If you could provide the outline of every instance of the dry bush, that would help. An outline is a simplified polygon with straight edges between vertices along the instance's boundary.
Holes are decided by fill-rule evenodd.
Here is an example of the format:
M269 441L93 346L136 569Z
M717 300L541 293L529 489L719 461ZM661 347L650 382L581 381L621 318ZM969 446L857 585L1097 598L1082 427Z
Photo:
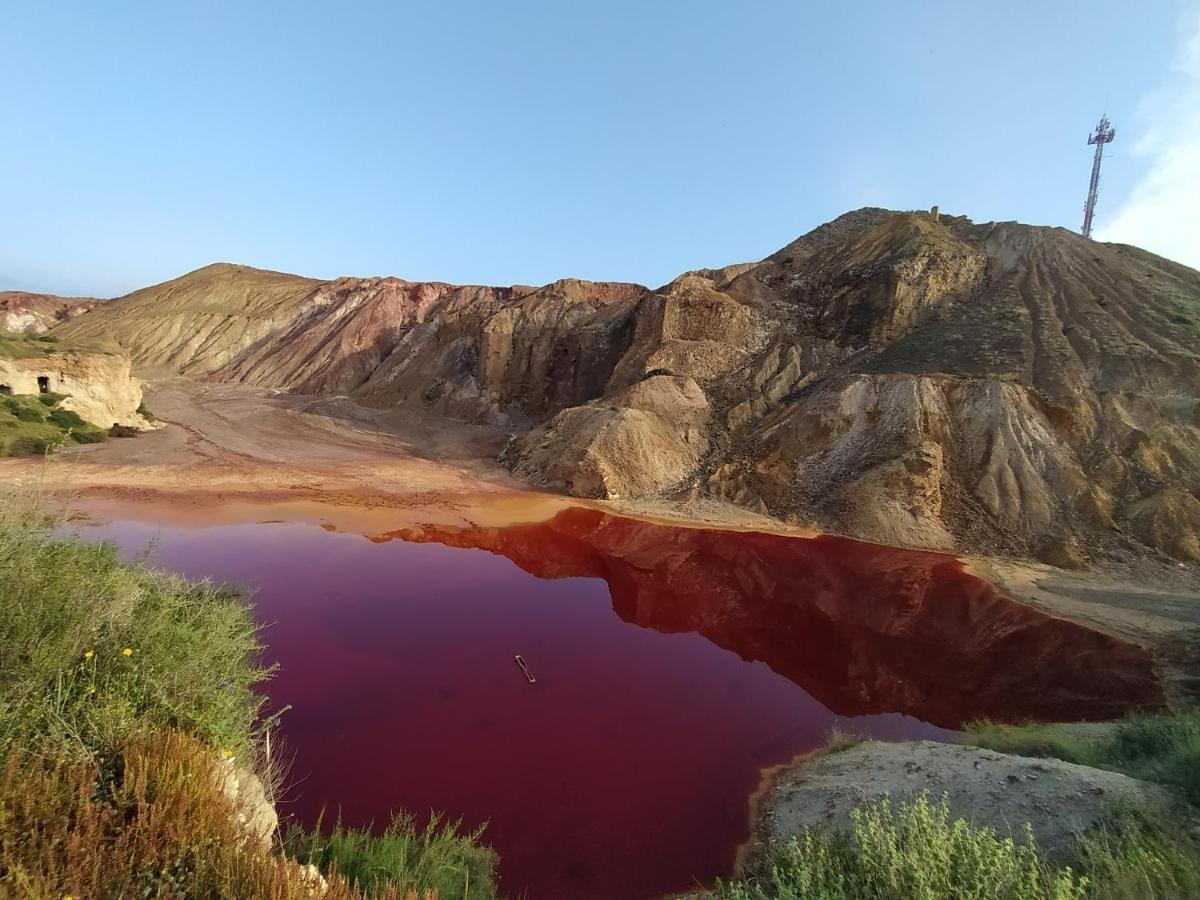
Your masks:
M222 790L224 763L212 749L179 732L162 732L132 742L119 756L100 764L44 757L16 749L9 752L0 771L0 892L7 896L107 898L145 896L168 898L198 897L283 900L321 896L329 900L353 900L366 896L334 873L324 885L314 871L291 859L276 856L247 833L235 805ZM436 892L401 892L392 885L378 885L370 896L387 900L437 900Z

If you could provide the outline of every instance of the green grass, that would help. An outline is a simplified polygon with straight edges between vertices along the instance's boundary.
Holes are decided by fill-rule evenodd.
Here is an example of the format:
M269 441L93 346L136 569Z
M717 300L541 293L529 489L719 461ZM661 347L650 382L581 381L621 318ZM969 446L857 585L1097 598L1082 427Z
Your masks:
M47 393L34 395L17 395L0 398L0 457L23 455L44 455L70 443L84 444L101 442L107 439L108 432L86 421L73 411L62 408L59 404L66 398L61 394Z
M892 805L887 799L852 812L853 830L845 836L811 828L790 842L772 847L754 875L741 882L717 885L716 895L723 900L893 900L950 900L954 898L978 898L982 900L1084 900L1086 882L1069 869L1051 869L1042 863L1031 833L1022 844L999 836L994 831L951 818L946 801L933 802L922 794L910 803Z
M136 564L121 563L113 546L88 544L57 535L28 498L8 495L0 506L0 663L0 751L17 744L73 757L100 757L111 753L135 735L175 727L217 746L239 752L250 751L263 698L251 689L268 674L258 662L260 645L245 599L227 588L189 581Z
M983 722L968 726L967 733L969 742L998 751L1026 756L1051 757L1119 772L1176 788L1191 804L1200 805L1200 711L1186 711L1179 713L1134 716L1117 723L1110 729L1094 737L1082 736L1068 726L1046 725L1005 725Z
M284 840L288 853L301 862L311 862L327 874L338 873L370 896L390 884L412 892L435 891L440 899L469 898L473 900L495 900L494 871L496 860L494 852L480 844L483 829L463 834L458 823L447 823L435 817L425 828L418 828L410 815L400 814L379 836L360 830L346 829L339 824L327 835L322 835L320 826L311 831L295 830Z
M0 330L0 358L21 359L47 357L53 354L84 352L105 352L93 346L73 341L65 341L55 335L15 333Z
M1087 838L1083 841L1082 866L1089 880L1088 900L1192 900L1200 896L1200 851L1193 839L1169 833L1164 827L1136 817L1125 817L1098 834Z

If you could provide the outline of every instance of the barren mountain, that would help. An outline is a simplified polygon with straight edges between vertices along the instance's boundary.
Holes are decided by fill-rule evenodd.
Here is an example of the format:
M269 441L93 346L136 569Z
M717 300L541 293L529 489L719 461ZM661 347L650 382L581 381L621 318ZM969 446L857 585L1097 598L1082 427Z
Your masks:
M636 285L564 281L541 287L466 287L380 278L322 282L221 264L107 303L59 328L62 333L115 341L145 367L308 393L348 394L363 402L493 423L515 433L503 459L520 475L551 488L590 497L710 496L793 521L893 544L1036 554L1059 565L1080 565L1084 551L1155 550L1182 559L1200 559L1200 364L1200 274L1132 247L1096 243L1060 229L863 208L823 225L759 263L691 272L654 292Z
M57 325L93 308L101 301L90 298L69 298L46 294L32 293L21 291L0 291L0 331L20 333L42 333Z

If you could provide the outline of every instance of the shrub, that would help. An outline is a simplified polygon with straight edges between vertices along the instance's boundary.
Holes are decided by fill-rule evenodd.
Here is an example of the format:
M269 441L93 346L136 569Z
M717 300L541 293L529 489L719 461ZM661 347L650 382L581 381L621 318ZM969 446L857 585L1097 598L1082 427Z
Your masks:
M1022 844L960 819L952 821L946 801L932 802L923 794L910 803L894 805L886 799L852 812L853 830L846 837L811 828L792 841L772 848L758 875L742 883L717 885L717 895L724 900L860 900L864 898L894 898L898 900L937 900L941 898L987 898L991 900L1083 900L1086 883L1069 869L1053 871L1042 864L1030 831Z
M649 370L643 375L641 380L646 380L652 377L661 376L674 376L675 374L672 369L661 367Z
M5 402L5 406L17 420L25 422L41 422L45 420L45 415L38 408L21 403L10 398Z
M316 890L313 876L294 860L274 856L247 835L238 818L239 810L222 789L223 773L215 752L192 737L169 731L135 739L109 764L74 761L11 750L0 768L0 886L6 896L51 897L164 897L247 898L353 900L364 896L341 877L330 877L327 891ZM403 893L388 885L378 885L372 896L389 900L420 900L416 893Z
M140 402L136 410L137 414L138 414L148 421L154 421L155 419L154 415L148 410L143 402Z
M313 831L293 831L284 842L288 852L297 859L317 865L323 872L345 876L352 885L372 896L388 883L407 891L433 892L439 900L495 900L494 873L496 858L492 850L479 844L483 828L463 835L459 823L447 823L436 817L423 828L418 828L410 815L402 814L394 818L382 834L374 836L367 831L346 829L339 823L327 837L322 835L320 825Z
M54 392L38 393L36 396L39 402L48 407L55 407L65 399L65 395L59 394Z
M81 430L72 431L71 437L77 444L89 444L106 442L109 436L108 432L88 426Z
M87 423L74 411L60 408L56 408L51 411L47 417L48 420L63 430L87 427Z
M21 436L12 441L8 447L8 452L12 455L45 455L51 452L58 446L58 442L54 440L35 436Z

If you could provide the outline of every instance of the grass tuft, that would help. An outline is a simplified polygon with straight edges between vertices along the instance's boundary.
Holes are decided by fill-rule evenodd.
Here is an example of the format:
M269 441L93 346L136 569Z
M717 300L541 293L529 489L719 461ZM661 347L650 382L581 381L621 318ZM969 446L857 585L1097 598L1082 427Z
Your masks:
M495 852L480 844L483 828L464 834L458 822L446 822L435 816L424 828L418 828L410 815L402 814L395 817L381 834L374 835L368 830L346 829L339 822L329 835L323 835L320 825L312 831L295 830L288 834L285 843L288 853L299 860L314 864L324 873L343 876L354 886L371 896L389 883L405 891L430 892L443 899L495 900L497 896L494 886Z

